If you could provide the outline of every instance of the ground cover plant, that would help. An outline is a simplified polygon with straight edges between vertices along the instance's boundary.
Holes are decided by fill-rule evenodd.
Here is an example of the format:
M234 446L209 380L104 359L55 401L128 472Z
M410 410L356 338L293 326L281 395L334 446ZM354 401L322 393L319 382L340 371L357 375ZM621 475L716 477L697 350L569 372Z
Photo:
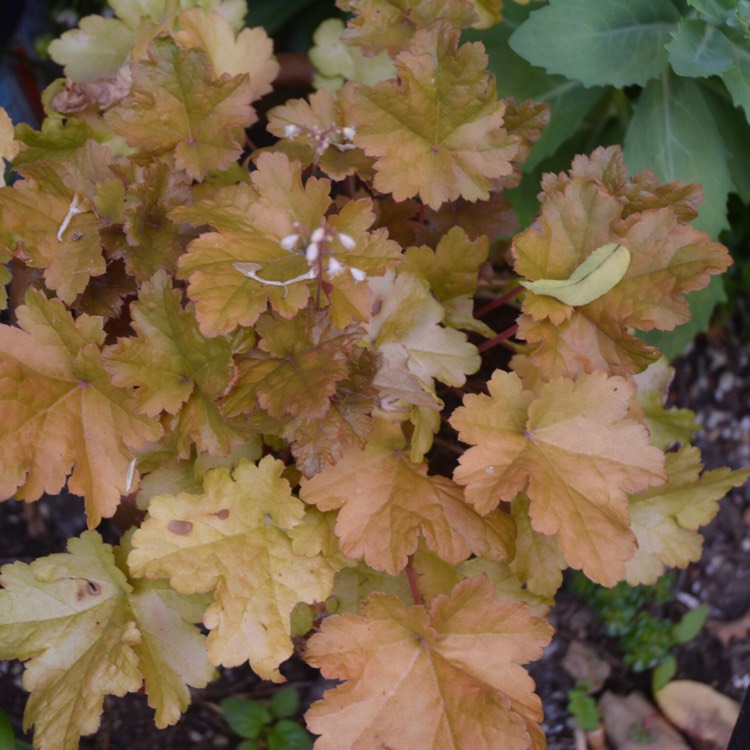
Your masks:
M114 17L91 16L49 47L68 75L45 91L46 118L39 132L0 115L0 151L17 179L0 190L0 230L12 285L12 323L0 327L0 495L32 502L65 486L84 499L89 528L62 553L1 568L0 658L26 660L27 721L38 748L75 748L80 735L97 731L104 696L144 691L160 728L174 723L217 667L247 663L263 679L282 682L279 667L296 649L325 676L342 681L306 713L316 748L544 748L541 705L523 665L538 658L553 632L545 617L569 566L602 585L654 583L668 566L684 566L701 555L700 527L710 521L723 494L746 480L748 471L703 470L689 414L662 406L669 368L635 332L669 331L690 318L683 294L703 288L732 262L726 249L692 224L703 196L698 185L660 182L648 171L629 175L618 147L600 148L541 181L537 220L519 233L505 191L519 184L522 165L548 120L546 105L500 98L481 42L462 42L462 29L497 23L500 4L489 2L338 3L353 15L341 33L343 61L326 89L275 107L266 116L275 144L256 150L245 132L259 117L253 105L271 90L279 68L265 30L243 27L246 9L243 2L113 3ZM128 504L144 515L113 548L95 529Z

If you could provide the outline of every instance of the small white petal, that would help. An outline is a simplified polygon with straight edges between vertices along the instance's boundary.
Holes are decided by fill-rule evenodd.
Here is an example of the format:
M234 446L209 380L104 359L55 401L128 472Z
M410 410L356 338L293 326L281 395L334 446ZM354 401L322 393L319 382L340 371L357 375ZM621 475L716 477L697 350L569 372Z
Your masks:
M135 472L136 464L136 458L133 458L130 463L126 475L125 488L125 492L129 493L132 486L133 481Z
M350 235L343 233L338 233L337 236L340 242L346 249L351 250L356 247L356 243L354 239Z
M289 234L281 239L280 244L285 250L290 251L294 248L300 238L300 234Z
M286 124L284 131L284 136L287 138L294 138L300 133L300 129L297 125L293 124Z
M359 282L364 281L367 277L366 273L362 270L355 267L350 267L349 271L351 275L355 280Z
M340 274L344 269L343 264L338 261L335 257L331 256L328 263L328 272L330 276L334 277Z
M325 229L322 227L318 227L311 233L311 242L315 243L319 243L324 240L325 236Z
M356 129L351 126L347 126L342 129L342 134L346 140L352 141L356 133Z
M312 264L318 259L319 255L319 246L317 242L311 242L307 247L305 251L305 255L308 263Z

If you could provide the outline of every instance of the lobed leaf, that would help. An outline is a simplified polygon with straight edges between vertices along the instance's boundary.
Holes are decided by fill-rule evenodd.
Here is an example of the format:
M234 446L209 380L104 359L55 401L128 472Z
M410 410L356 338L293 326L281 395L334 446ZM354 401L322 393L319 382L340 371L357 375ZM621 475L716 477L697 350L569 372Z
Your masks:
M486 56L480 43L458 46L459 34L445 21L438 21L427 29L416 32L408 49L394 59L399 79L384 81L373 87L356 87L352 94L356 132L354 143L375 159L375 190L392 194L397 202L417 195L433 209L460 197L473 201L488 199L493 179L510 175L519 144L518 138L510 136L503 127L504 105L497 99L494 83L486 73Z
M155 39L150 47L146 59L131 65L133 81L129 96L105 112L105 119L114 132L123 136L130 146L157 153L173 149L176 165L194 179L201 180L213 169L220 170L228 167L240 156L242 128L250 126L257 118L250 104L255 91L246 74L215 79L206 53L199 49L181 49L170 38Z
M344 684L330 691L305 714L309 729L322 737L315 742L319 750L373 750L384 747L418 747L427 750L490 750L499 746L511 750L542 750L546 743L538 723L542 717L541 703L533 691L533 681L519 664L541 657L541 649L549 640L552 630L544 621L529 614L525 604L494 602L494 591L486 576L461 581L448 596L439 595L427 607L406 605L393 595L372 594L363 608L363 617L348 614L331 616L322 623L321 631L310 639L304 658L329 678L344 680Z
M495 509L500 501L513 502L521 491L528 496L532 530L556 538L569 566L582 569L590 579L612 586L624 577L626 561L635 553L635 540L630 528L626 493L665 483L663 452L649 445L646 427L627 417L632 389L622 377L607 378L603 372L580 376L574 381L557 379L540 387L538 395L524 389L522 381L516 374L497 371L489 383L490 395L467 395L449 420L463 441L472 445L460 459L453 478L466 488L466 499L482 514Z
M302 499L324 511L340 508L336 524L336 533L340 540L342 552L351 558L362 559L373 569L395 575L405 567L409 556L415 552L420 535L424 538L428 548L438 553L443 560L455 564L462 562L472 553L496 560L505 559L512 554L513 525L508 515L497 511L482 517L466 504L460 487L444 477L427 475L427 465L413 463L401 454L403 444L398 426L395 434L382 430L375 433L364 450L348 449L337 463L310 479L302 481L300 492Z
M0 457L0 493L5 498L15 495L30 502L46 493L58 493L71 470L68 486L71 492L84 496L89 527L94 528L101 519L112 515L126 490L126 478L133 451L161 434L160 428L152 419L135 413L133 393L113 386L100 361L100 348L104 338L101 319L82 315L74 320L59 301L46 299L41 292L29 290L25 305L16 310L20 328L0 326L0 402L5 417L0 425L0 439L6 447Z
M277 667L293 653L291 638L291 612L298 602L312 603L325 600L333 586L333 569L321 554L305 555L293 551L295 528L300 525L305 512L302 503L291 495L288 482L282 478L283 464L267 455L257 466L243 459L233 473L223 466L208 472L205 477L203 494L195 496L185 493L153 497L149 506L149 516L133 537L128 563L135 574L155 578L168 577L176 590L182 593L204 593L215 589L214 600L204 615L203 623L210 631L207 642L209 661L231 667L248 661L258 676L277 682L284 681Z
M175 723L191 701L188 686L204 687L214 674L205 657L204 636L191 624L201 617L201 600L184 598L164 585L129 581L112 550L96 532L90 531L68 542L68 552L48 556L29 564L18 562L0 568L0 658L28 660L23 679L24 687L31 692L24 715L24 729L36 725L35 746L43 750L73 750L79 746L79 735L93 733L99 726L105 694L121 695L139 690L144 679L150 706L156 709L156 723L160 728Z
M684 567L700 558L703 540L697 529L707 524L718 511L718 502L731 488L742 486L750 475L750 469L732 471L725 467L701 474L700 450L692 446L683 446L677 452L667 453L665 467L668 479L666 484L631 497L629 504L633 530L638 542L637 551L627 565L627 580L630 585L652 584L663 575L666 567Z

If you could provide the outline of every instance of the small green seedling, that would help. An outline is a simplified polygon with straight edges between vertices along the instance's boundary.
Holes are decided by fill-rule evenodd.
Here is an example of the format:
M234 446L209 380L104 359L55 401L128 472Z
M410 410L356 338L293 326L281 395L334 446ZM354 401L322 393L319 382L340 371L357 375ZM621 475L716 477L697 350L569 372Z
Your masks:
M568 699L567 710L573 717L577 727L586 732L592 732L599 728L601 724L601 718L595 698L590 694L593 688L589 682L584 680L579 680L574 687L567 694Z
M637 674L653 668L652 688L655 693L673 678L677 668L675 657L671 652L674 647L690 642L702 628L708 613L708 606L702 605L689 611L676 623L653 612L672 598L672 576L664 576L652 586L631 586L623 582L609 589L597 585L580 576L576 576L573 581L573 590L584 596L595 612L607 636L617 639L625 664Z
M244 739L235 750L311 750L312 740L307 731L295 721L290 719L299 711L299 695L296 689L285 689L275 693L267 705L248 698L231 697L222 701L221 705L226 721L234 732Z

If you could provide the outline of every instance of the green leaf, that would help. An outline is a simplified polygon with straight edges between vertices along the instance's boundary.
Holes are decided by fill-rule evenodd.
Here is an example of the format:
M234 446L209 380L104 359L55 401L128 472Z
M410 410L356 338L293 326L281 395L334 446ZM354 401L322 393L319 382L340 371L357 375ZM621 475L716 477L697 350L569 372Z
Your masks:
M604 295L616 286L626 273L631 261L630 253L624 246L613 243L608 243L593 251L573 272L568 279L540 279L532 282L521 280L521 285L538 295L551 296L566 304L573 306L585 305Z
M702 603L701 605L687 612L673 628L673 636L678 644L684 644L689 642L696 637L702 628L708 615L708 605Z
M720 28L699 19L684 19L674 34L672 40L666 47L669 53L669 61L677 75L689 77L706 77L722 73L732 66L734 59L733 46Z
M4 710L0 709L0 750L15 750L16 743L14 730L9 717Z
M289 689L283 689L275 692L270 702L270 709L272 714L277 718L287 718L293 716L297 713L299 706L299 692L295 689L291 688Z
M727 162L734 189L746 204L750 202L750 151L747 147L748 123L742 110L734 106L726 90L722 87L714 87L708 83L701 86L702 93L712 113L727 152Z
M567 710L573 715L577 727L584 731L593 731L599 727L601 722L601 718L597 706L596 700L588 693L591 688L590 683L583 681L579 681L573 689L568 692L568 699Z
M719 20L723 18L737 6L737 0L687 0L688 4L702 13L708 16L713 20Z
M266 708L256 701L248 699L235 697L230 697L221 701L221 707L227 722L234 732L244 738L253 739L258 737L265 726L270 724L272 718L270 712Z
M669 682L670 682L676 673L677 669L677 663L675 657L670 654L655 668L652 674L652 692L655 694Z
M549 72L580 80L585 86L606 85L624 86L634 84L644 85L650 80L658 76L667 64L666 44L680 17L670 0L550 0L549 5L532 13L528 20L510 38L514 50L532 63L543 67Z
M727 164L727 156L717 124L697 82L664 73L660 79L652 82L643 91L626 134L624 149L625 162L631 172L637 172L650 167L662 181L698 182L702 184L705 199L694 225L716 238L721 230L727 226L726 201L732 185Z
M260 744L254 739L245 739L237 746L236 750L261 750Z
M484 42L489 59L488 69L497 77L499 92L504 97L514 97L520 100L529 99L546 102L550 107L550 121L523 165L524 172L528 172L550 155L580 127L582 121L603 94L603 90L599 87L585 88L581 82L546 73L542 68L533 66L511 48L509 41L510 35L529 16L530 6L513 6L503 10L503 23L483 31L468 30L464 35L467 40ZM536 185L534 195L539 191Z
M310 750L312 743L310 736L305 729L295 722L285 719L278 722L269 733L267 737L268 750Z
M733 54L733 65L722 74L722 78L733 99L735 105L743 107L746 117L750 117L750 38L746 30L739 30L727 28L725 33L732 46Z

